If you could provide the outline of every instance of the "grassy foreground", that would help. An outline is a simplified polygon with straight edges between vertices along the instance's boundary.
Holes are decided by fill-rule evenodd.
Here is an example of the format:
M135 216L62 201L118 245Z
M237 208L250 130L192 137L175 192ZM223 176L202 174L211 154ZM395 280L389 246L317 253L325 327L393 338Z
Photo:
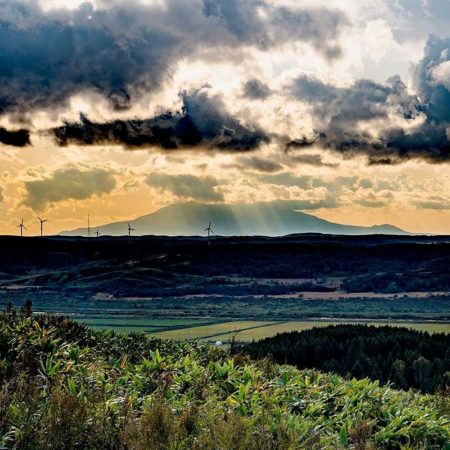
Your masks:
M396 391L365 380L346 380L336 375L278 365L267 359L256 362L240 355L232 358L222 350L194 343L165 341L142 334L118 334L108 331L95 331L77 323L53 316L22 317L14 314L2 314L0 321L0 439L8 448L25 449L221 449L225 450L270 449L444 449L450 441L450 424L447 398Z

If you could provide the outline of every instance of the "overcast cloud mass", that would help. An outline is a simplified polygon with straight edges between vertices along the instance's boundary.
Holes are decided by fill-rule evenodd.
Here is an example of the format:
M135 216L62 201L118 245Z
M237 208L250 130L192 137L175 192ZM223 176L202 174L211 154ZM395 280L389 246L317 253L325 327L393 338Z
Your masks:
M104 144L114 144L123 145L130 148L155 146L168 150L196 147L242 151L253 150L259 147L261 143L269 140L268 136L254 127L248 128L227 113L220 98L210 98L205 93L195 92L181 95L183 104L181 111L162 114L149 119L139 120L118 120L108 123L99 124L90 122L86 117L82 116L79 123L70 123L52 130L59 145L66 145L72 143L83 145Z
M265 50L290 40L299 40L310 43L328 58L339 56L339 47L335 42L335 37L346 23L345 16L337 11L293 9L273 6L261 0L167 0L146 5L136 0L124 2L106 2L97 9L90 3L84 3L74 11L60 10L44 13L36 0L21 1L1 0L0 5L0 41L2 45L0 56L0 79L3 85L0 97L0 112L61 105L70 95L87 90L97 91L109 98L113 108L127 108L139 92L157 90L179 59L195 57L196 52L213 50L216 58L230 50L237 55L243 47L254 47Z
M326 219L365 225L389 222L402 227L450 233L450 30L450 0L195 0L0 0L0 201L1 231L11 230L18 217L34 215L36 211L51 210L56 222L66 229L78 224L72 216L97 209L100 221L120 220L146 213L175 201L226 202L286 202L312 208Z

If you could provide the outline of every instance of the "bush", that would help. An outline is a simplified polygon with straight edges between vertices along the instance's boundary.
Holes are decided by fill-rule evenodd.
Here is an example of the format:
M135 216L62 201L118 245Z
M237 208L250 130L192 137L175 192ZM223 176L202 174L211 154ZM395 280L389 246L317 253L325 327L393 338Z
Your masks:
M0 358L3 362L2 382L0 392L0 439L11 449L113 449L121 450L146 449L267 450L348 448L353 449L373 448L390 449L410 448L442 449L449 441L449 416L445 411L447 402L435 396L396 391L366 380L345 380L336 375L278 365L269 360L254 361L244 356L232 357L222 350L185 342L177 343L155 339L142 334L120 335L108 332L95 332L66 320L49 316L24 317L12 314L0 315Z

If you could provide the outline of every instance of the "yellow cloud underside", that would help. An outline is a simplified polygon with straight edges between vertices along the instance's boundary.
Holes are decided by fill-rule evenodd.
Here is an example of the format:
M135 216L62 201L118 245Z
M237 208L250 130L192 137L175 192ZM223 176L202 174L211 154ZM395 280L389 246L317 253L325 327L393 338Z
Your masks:
M324 160L339 163L339 167L317 167L300 163L294 166L281 149L273 146L252 154L285 165L282 171L297 179L308 177L312 180L305 185L282 185L270 179L271 173L261 182L261 174L250 167L239 165L243 155L187 151L170 153L153 150L129 151L117 147L59 148L42 138L32 148L20 149L0 146L0 165L2 169L0 183L4 199L0 206L0 234L14 234L22 216L28 224L28 234L38 234L39 229L34 210L22 204L27 194L24 182L49 178L58 170L75 167L82 171L102 169L113 173L117 183L112 192L80 200L66 200L47 205L41 213L50 219L45 229L49 234L86 225L87 213L91 214L93 225L138 217L171 203L190 200L177 197L169 192L161 192L148 186L144 179L150 173L162 173L172 175L188 174L200 177L211 176L219 180L218 191L222 193L227 203L298 199L313 201L335 198L340 205L308 212L323 218L340 223L366 225L389 223L413 232L450 233L450 210L419 209L416 205L434 198L449 203L450 179L447 165L432 165L422 162L410 162L396 166L367 166L364 159L342 160L328 153L321 153ZM341 181L354 176L354 183Z

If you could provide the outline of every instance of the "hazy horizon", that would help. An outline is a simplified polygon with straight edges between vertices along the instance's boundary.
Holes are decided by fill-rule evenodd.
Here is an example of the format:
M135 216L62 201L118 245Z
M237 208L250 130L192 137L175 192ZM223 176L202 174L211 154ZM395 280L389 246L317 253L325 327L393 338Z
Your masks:
M389 224L414 233L450 234L450 41L448 0L336 0L331 2L323 0L113 0L5 0L0 6L0 234L18 234L18 226L23 216L28 236L41 233L37 215L50 219L45 225L45 235L85 227L90 213L93 227L137 218L173 204L196 202L212 205L286 201L299 203L299 210L334 223L363 226Z
M212 204L193 202L179 203L166 206L154 212L142 216L129 218L125 220L107 223L96 223L92 216L86 217L86 223L82 227L64 230L60 230L53 234L48 234L44 222L43 236L68 236L75 237L124 236L128 234L128 226L132 227L132 236L177 236L182 237L201 236L207 236L206 228L211 221L214 236L256 236L279 237L293 234L356 235L384 234L401 235L415 235L407 230L401 229L390 224L375 224L367 227L356 224L338 223L321 219L313 214L304 212L298 209L302 204L294 201L276 201L268 202L225 204ZM25 223L26 229L23 236L40 236L40 224L38 220L38 229ZM20 229L17 230L14 235L20 236ZM422 233L428 235L433 233Z

